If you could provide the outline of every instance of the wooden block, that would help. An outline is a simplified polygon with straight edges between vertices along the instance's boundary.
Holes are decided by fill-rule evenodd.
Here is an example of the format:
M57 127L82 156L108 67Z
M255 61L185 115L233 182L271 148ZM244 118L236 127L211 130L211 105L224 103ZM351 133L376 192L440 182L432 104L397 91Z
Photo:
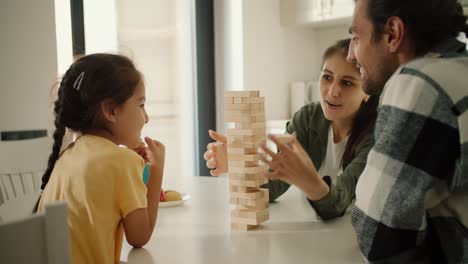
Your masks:
M236 207L240 209L257 210L261 210L269 208L269 201L267 201L260 199L255 200L238 199L234 199L236 200L235 202L231 202L231 204L235 205ZM252 202L250 203L254 205L243 205L244 201L255 201L255 203ZM241 200L243 201L241 202L240 200Z
M257 180L261 180L265 179L264 172L263 170L262 172L253 174L241 173L237 173L229 172L229 179L236 180L250 180L248 181ZM266 169L265 170L266 172Z
M236 198L236 205L238 205L246 207L255 207L259 206L259 204L265 203L265 199L248 199Z
M248 187L240 186L230 185L230 191L233 192L256 192L261 191L260 188L256 187Z
M224 97L224 105L231 104L235 103L234 102L234 98L230 97Z
M263 192L263 196L266 202L269 202L269 189L265 188L261 188L259 189Z
M229 173L238 173L253 174L262 173L266 172L266 167L264 166L257 166L255 167L229 167L229 170L228 168Z
M249 103L259 103L264 104L264 97L256 97L252 98L249 98Z
M224 106L224 110L230 111L241 110L252 110L250 109L258 110L258 108L251 104L233 103L231 104L225 104ZM234 101L235 103L235 98Z
M264 97L242 97L241 99L241 103L248 103L259 104L264 103Z
M258 148L230 148L228 144L228 154L253 154L258 153Z
M269 219L269 215L265 215L258 218L249 218L235 217L231 217L231 222L233 223L237 223L251 225L258 225L264 222Z
M228 158L229 162L234 161L259 161L258 154L228 154Z
M233 161L229 161L228 165L234 167L247 167L258 166L258 161L247 161L231 160Z
M265 122L265 116L264 115L262 116L258 116L254 117L254 121L252 122Z
M237 118L246 117L256 117L254 118L260 117L260 118L265 116L265 112L257 109L237 110L226 110L225 108L224 113L224 118L227 119Z
M263 198L264 192L262 191L256 191L252 192L248 192L244 193L238 192L230 192L230 198L234 198L249 199L256 199Z
M266 122L254 123L247 122L245 123L235 123L235 128L238 129L244 129L261 128L266 128L265 123Z
M257 122L257 117L253 116L241 116L239 117L231 116L227 115L229 116L224 116L225 123L226 122Z
M231 229L239 231L246 231L254 229L258 227L257 225L252 225L236 223L231 223Z
M247 136L243 135L228 135L227 138L228 147L232 147L229 145L232 143L260 143L260 141L262 141L266 139L266 135L262 134L260 134L258 135Z
M224 93L224 97L259 97L259 91L225 91Z
M257 210L243 209L237 207L231 211L231 217L238 217L245 218L258 219L265 216L269 215L269 209L266 208L261 210Z
M244 180L230 179L229 183L232 185L248 187L257 187L263 184L264 184L264 179L254 180Z
M242 98L240 97L236 97L234 98L233 99L233 103L238 104L242 103Z
M227 136L253 136L257 134L258 133L257 129L239 129L236 128L232 129L227 129Z

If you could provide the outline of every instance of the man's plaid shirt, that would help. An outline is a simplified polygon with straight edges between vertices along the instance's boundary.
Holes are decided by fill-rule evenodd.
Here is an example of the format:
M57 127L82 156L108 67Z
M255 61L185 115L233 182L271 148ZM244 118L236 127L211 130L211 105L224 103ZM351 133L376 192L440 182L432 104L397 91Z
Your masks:
M366 167L359 180L356 190L356 202L352 214L352 222L357 234L359 246L365 258L371 263L468 263L468 60L464 43L452 39L443 43L424 57L413 61L399 68L387 83L382 94L380 107L375 131L375 145L369 154Z

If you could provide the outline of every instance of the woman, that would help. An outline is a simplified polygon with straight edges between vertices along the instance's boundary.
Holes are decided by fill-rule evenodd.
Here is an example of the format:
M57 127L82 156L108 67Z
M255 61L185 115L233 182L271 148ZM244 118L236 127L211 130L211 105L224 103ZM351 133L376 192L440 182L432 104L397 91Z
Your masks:
M269 189L271 203L287 190L291 184L295 185L305 193L311 206L315 209L318 216L325 220L343 215L354 198L355 187L359 177L365 166L368 153L373 145L372 133L377 113L378 98L366 95L361 88L362 84L359 69L353 64L347 62L346 58L350 40L345 38L327 49L323 55L320 79L320 103L312 103L301 108L286 125L286 132L294 135L288 147L273 136L268 137L277 144L279 153L274 153L263 144L261 146L271 159L262 158L265 163L269 165L270 170L266 175L271 181L261 187ZM207 167L212 169L212 176L227 172L226 137L211 130L210 135L216 142L208 144L204 157L207 161Z

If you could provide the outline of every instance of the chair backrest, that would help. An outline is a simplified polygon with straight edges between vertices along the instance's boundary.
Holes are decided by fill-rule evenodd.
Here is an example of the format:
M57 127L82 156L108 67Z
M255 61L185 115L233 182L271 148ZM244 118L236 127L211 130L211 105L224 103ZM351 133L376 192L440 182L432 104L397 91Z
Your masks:
M47 166L48 157L51 151L51 140L47 137L42 138L12 141L0 141L0 217L4 220L11 220L26 215L30 213L39 194L41 182L41 177Z
M30 215L25 218L9 222L0 223L0 263L4 264L43 263L55 264L62 263L66 264L70 262L70 253L69 230L67 222L67 206L63 201L58 203L50 204L45 207L45 213Z

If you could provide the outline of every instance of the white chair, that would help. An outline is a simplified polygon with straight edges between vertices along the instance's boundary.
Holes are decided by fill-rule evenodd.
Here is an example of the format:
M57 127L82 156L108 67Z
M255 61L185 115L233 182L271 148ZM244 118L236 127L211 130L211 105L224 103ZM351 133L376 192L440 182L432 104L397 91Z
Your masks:
M43 138L12 141L0 141L0 219L7 221L26 216L31 213L33 207L39 195L42 174L47 167L47 161L52 149L50 138Z
M37 214L31 214L25 218L0 224L0 262L3 264L19 264L34 263L65 264L70 263L70 252L69 231L67 221L67 205L63 202L50 204L45 206L45 213Z

